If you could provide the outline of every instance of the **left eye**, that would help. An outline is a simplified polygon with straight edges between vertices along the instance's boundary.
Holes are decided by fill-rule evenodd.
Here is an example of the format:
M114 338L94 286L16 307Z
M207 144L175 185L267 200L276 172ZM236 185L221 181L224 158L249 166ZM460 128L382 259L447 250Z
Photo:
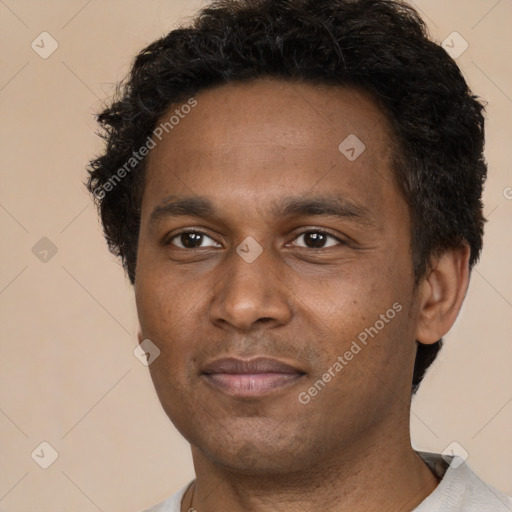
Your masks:
M302 236L304 240L304 245L299 245L299 247L303 247L317 249L321 248L330 247L338 244L334 243L326 246L325 243L329 238L338 243L343 243L343 241L335 236L323 231L316 230L312 230L299 234L295 240L299 240Z

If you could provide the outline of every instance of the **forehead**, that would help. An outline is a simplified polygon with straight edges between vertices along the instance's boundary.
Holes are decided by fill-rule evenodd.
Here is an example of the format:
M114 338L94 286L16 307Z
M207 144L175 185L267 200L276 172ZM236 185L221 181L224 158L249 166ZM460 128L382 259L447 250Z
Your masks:
M388 120L371 97L365 92L350 88L265 79L247 83L225 85L199 93L196 97L197 105L166 133L151 151L148 160L144 202L154 204L169 196L210 196L219 204L234 204L237 200L262 204L265 197L276 199L276 193L306 196L314 191L321 193L338 191L358 203L371 203L376 207L382 204L384 194L398 194L391 171L393 140ZM172 106L159 122L165 123L181 105Z
M364 91L355 88L270 79L260 79L245 83L231 83L201 92L196 96L197 106L189 113L180 117L179 123L168 133L176 143L183 147L195 146L197 151L214 142L219 146L211 146L207 149L214 150L233 145L233 137L238 142L247 145L268 144L272 139L277 144L284 144L288 147L332 150L334 142L335 150L346 135L355 134L373 144L389 145L392 139L390 126L384 114L370 95ZM181 105L173 104L159 122L164 124ZM198 131L192 135L184 126ZM157 148L153 153L160 153Z

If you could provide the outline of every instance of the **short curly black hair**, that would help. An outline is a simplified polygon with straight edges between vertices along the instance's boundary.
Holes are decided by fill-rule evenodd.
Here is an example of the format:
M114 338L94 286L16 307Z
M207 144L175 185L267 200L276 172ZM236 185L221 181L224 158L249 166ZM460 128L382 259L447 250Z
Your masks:
M479 258L482 245L484 220L481 196L488 169L483 156L484 140L484 106L471 92L456 64L441 46L430 40L424 22L412 7L400 0L218 0L201 10L189 25L176 29L143 49L135 59L130 74L119 84L112 103L98 117L106 147L101 155L90 162L86 186L93 195L101 217L109 249L120 258L132 284L136 278L136 258L146 157L140 157L159 120L173 105L185 102L201 91L227 83L248 81L263 77L272 77L292 81L356 87L369 92L386 114L394 131L393 138L396 143L393 170L399 187L409 207L412 223L411 239L415 285L427 274L431 257L446 249L470 244L470 270ZM432 345L418 345L413 381L413 394L442 345L440 340Z

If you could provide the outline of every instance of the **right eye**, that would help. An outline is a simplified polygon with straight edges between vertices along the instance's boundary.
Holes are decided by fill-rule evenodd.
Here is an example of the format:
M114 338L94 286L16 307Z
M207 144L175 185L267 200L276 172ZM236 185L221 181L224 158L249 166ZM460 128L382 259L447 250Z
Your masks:
M185 249L196 249L204 247L212 247L212 245L203 246L202 243L206 238L212 240L217 246L221 246L205 233L201 231L193 230L187 230L176 234L169 238L164 242L164 245L173 245L180 248ZM175 240L178 240L178 244L172 242Z

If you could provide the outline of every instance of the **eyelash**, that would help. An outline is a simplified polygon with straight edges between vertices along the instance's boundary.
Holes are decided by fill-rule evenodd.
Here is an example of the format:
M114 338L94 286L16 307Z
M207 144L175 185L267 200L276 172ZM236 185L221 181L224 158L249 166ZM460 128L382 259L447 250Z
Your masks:
M176 246L172 244L172 240L184 234L196 234L203 235L213 240L206 232L199 230L194 230L190 229L179 232L164 240L163 245L166 246L172 245L179 249L190 250L204 249L200 247L192 248L185 248ZM329 232L323 229L308 229L296 234L294 241L299 237L305 234L312 233L319 233L325 235L334 239L341 245L346 245L346 241L343 240ZM300 248L304 249L319 250L329 248L329 247L314 248L302 247Z

